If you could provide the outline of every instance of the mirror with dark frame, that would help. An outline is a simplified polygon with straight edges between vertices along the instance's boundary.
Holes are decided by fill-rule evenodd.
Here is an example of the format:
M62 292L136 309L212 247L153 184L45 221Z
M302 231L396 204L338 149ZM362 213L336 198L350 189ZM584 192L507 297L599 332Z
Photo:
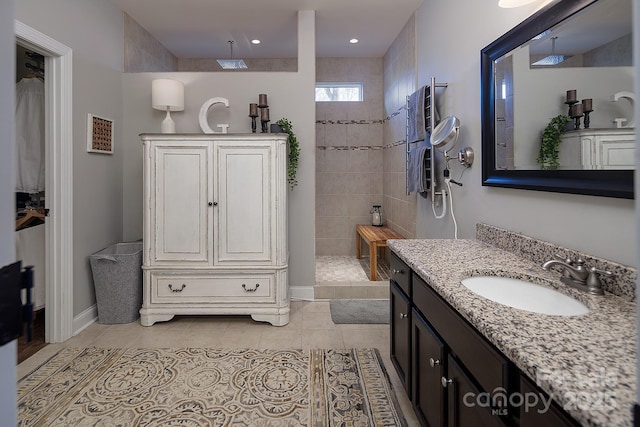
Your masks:
M484 186L502 187L633 199L634 195L633 178L634 170L635 130L633 122L634 72L632 57L632 0L556 0L521 23L486 47L481 52L482 177ZM543 132L555 119L563 124L555 133L559 138L558 155L554 163L547 163L540 152Z

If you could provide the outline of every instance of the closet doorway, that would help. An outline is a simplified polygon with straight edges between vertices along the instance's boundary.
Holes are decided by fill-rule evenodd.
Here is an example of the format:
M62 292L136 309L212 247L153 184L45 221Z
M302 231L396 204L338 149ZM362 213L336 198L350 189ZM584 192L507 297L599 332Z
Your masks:
M16 227L15 236L16 258L22 261L23 266L32 266L34 271L31 299L34 312L32 328L32 340L28 342L26 334L18 339L18 363L22 362L45 346L45 310L46 286L44 273L46 269L45 258L45 223L46 219L45 156L44 135L45 119L44 110L45 102L44 83L45 79L44 56L18 45L16 47L16 108L15 112L16 168Z
M72 155L72 49L19 21L15 21L16 44L27 50L43 57L46 76L44 83L45 105L44 143L45 147L45 184L46 192L45 207L49 212L44 225L45 242L44 257L44 271L34 272L44 278L45 294L45 342L50 343L64 342L73 335L73 288L72 211L73 202L72 171L73 160Z

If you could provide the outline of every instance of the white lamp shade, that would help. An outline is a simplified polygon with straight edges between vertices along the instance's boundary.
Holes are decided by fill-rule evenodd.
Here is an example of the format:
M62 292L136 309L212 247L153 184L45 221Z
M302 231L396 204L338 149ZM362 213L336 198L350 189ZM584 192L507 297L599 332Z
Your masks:
M170 79L156 79L152 81L152 107L155 109L165 111L184 111L184 85L181 81Z
M499 0L499 4L498 2L499 7L506 8L513 8L523 6L534 2L539 0Z

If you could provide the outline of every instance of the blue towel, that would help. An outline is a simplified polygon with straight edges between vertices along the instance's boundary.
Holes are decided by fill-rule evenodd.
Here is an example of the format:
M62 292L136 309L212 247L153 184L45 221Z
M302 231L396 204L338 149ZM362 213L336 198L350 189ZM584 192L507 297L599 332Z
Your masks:
M409 159L407 169L407 192L422 192L426 191L426 175L424 165L425 155L429 149L426 139L417 143L416 146L409 151Z
M425 140L426 138L425 113L425 94L426 86L424 86L409 96L408 107L408 128L407 143Z

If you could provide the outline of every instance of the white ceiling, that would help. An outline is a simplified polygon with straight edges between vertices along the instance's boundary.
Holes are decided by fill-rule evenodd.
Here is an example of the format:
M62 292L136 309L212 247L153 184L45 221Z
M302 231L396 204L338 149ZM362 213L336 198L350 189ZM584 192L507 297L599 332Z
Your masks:
M230 53L229 39L234 41L234 58L297 58L297 10L316 10L316 57L382 57L400 32L414 11L419 7L423 0L111 0L150 33L178 58L228 58ZM259 45L252 45L249 41L256 38L263 42ZM355 37L361 42L353 46L348 40Z

